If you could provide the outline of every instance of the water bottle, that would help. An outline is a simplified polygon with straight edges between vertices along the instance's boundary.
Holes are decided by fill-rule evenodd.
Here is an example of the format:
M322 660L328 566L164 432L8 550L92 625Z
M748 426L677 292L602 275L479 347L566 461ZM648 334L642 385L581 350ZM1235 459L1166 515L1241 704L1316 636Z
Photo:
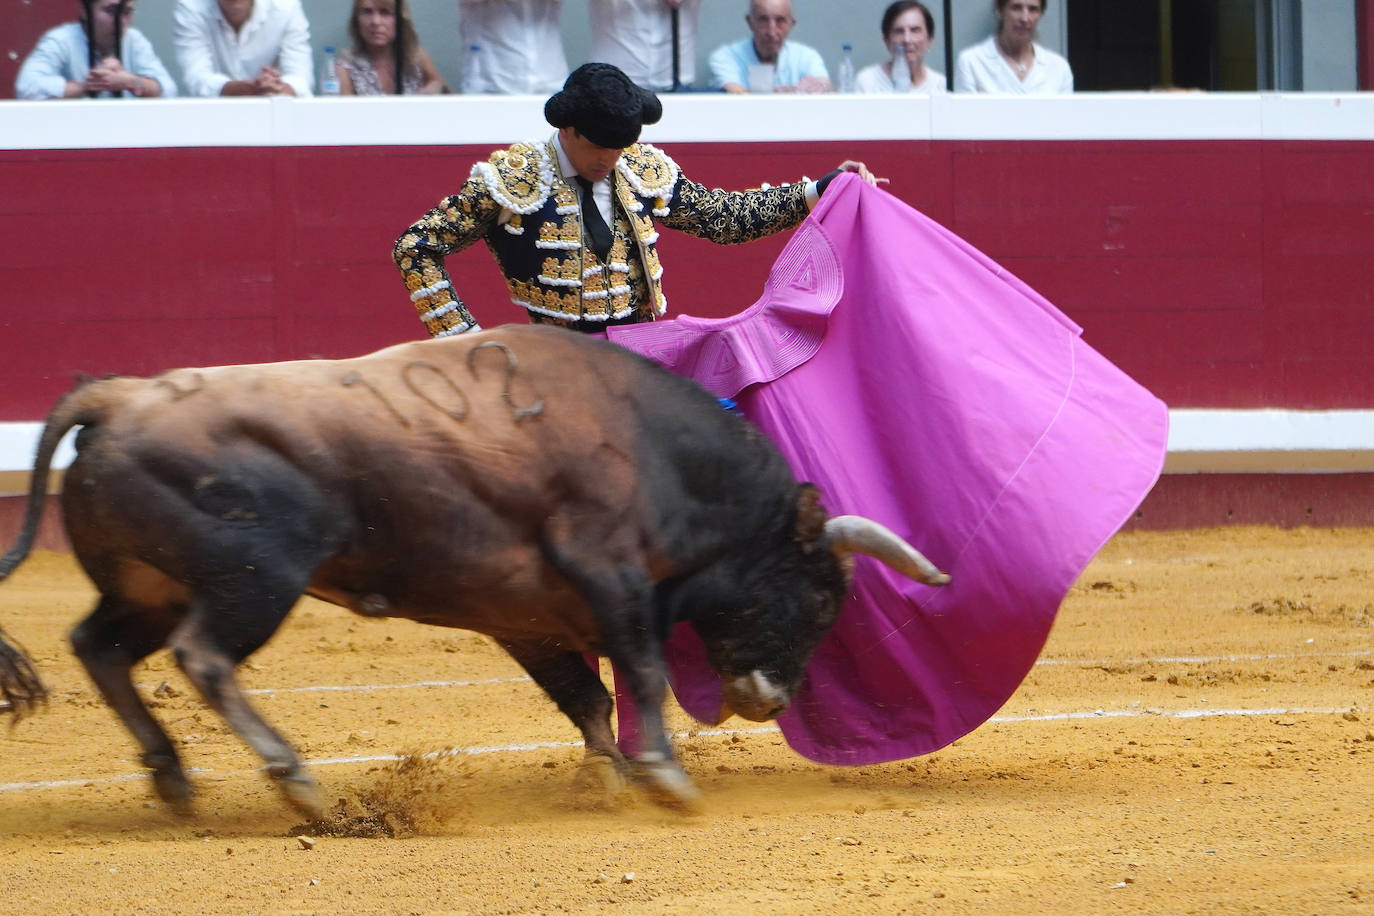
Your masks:
M911 74L906 55L905 44L898 44L894 50L891 66L891 75L894 91L900 93L910 92L911 86Z
M326 46L323 50L323 62L321 70L320 87L320 95L325 96L338 96L340 92L340 83L336 67L336 56L334 47Z
M483 58L480 44L470 44L468 48L464 61L462 81L462 90L464 94L479 94L484 92L486 87L483 76Z
M838 69L838 78L837 91L841 93L853 93L855 89L855 67L852 57L852 46L844 43L842 56Z

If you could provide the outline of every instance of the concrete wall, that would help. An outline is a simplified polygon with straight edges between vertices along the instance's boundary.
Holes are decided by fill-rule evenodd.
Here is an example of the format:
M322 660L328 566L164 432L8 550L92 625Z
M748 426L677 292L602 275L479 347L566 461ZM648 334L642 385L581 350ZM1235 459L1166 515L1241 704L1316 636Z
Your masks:
M1342 37L1356 35L1356 6L1354 0L1321 0L1301 4L1302 52L1302 90L1307 91L1346 91L1356 88L1357 64L1357 44Z
M1036 99L984 97L742 98L700 94L666 98L664 119L644 139L666 145L688 174L710 186L742 187L820 174L844 158L860 158L891 181L889 191L953 230L1056 304L1085 329L1086 341L1171 404L1172 425L1165 478L1142 510L1141 524L1374 524L1374 294L1367 280L1374 257L1374 94L1118 94ZM0 496L22 490L39 420L77 372L147 375L175 366L350 355L423 334L388 256L399 231L464 179L473 160L511 139L547 135L539 97L407 99L0 102L0 391ZM786 237L724 248L665 231L661 246L672 313L725 316L752 303ZM454 278L484 324L519 320L487 251L476 247L448 259ZM16 502L0 498L0 537L18 518Z

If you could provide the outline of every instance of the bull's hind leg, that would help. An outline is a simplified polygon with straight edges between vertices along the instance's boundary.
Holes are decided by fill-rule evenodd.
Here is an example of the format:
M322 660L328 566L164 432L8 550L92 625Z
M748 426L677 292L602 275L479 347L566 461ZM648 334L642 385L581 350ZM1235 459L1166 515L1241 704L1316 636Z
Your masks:
M192 601L190 614L168 639L176 661L207 702L265 761L267 771L292 804L311 817L322 817L326 808L320 787L306 771L292 746L259 715L248 701L235 677L236 666L271 638L305 587L304 576L274 575L261 564L245 567L246 572L215 583L212 599L198 594Z
M142 659L163 646L177 618L171 610L151 611L117 595L104 595L90 615L71 632L70 639L76 654L105 700L116 713L143 749L142 762L152 769L155 790L160 797L180 813L188 813L193 792L173 743L139 696L132 683L131 668Z
M616 743L610 721L614 703L598 676L582 655L548 647L538 643L501 642L503 646L582 733L586 750L582 772L602 786L608 796L616 794L623 788L627 770L625 760Z

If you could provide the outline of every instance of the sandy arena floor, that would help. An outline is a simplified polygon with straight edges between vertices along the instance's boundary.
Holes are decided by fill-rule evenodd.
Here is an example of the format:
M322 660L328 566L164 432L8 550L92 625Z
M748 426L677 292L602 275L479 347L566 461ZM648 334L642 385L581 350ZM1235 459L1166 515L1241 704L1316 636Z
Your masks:
M341 810L339 824L369 823L400 836L320 836L309 849L291 833L301 822L256 769L259 761L198 700L164 653L140 667L137 679L182 747L201 790L196 819L179 821L153 800L130 739L95 694L66 646L65 633L88 609L93 593L69 557L40 553L0 588L0 622L33 653L54 695L51 707L0 737L0 913L681 913L1374 913L1374 531L1241 528L1177 533L1130 532L1114 539L1071 591L1038 666L995 719L938 754L851 771L814 765L789 751L777 733L731 719L720 733L698 732L677 712L681 757L706 797L702 814L679 816L631 796L606 804L573 789L581 752L572 727L502 653L476 634L356 618L327 605L306 601L242 675L265 716L293 739ZM474 752L397 762L394 757L453 747Z

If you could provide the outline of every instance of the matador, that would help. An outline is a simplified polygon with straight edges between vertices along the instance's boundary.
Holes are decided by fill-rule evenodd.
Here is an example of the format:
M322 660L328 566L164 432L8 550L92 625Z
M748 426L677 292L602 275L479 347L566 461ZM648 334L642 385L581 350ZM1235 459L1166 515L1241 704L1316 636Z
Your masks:
M533 322L558 324L580 331L599 331L609 325L653 321L667 312L657 247L658 225L724 244L742 243L795 227L804 219L829 182L840 171L856 171L871 183L877 182L862 163L848 161L824 177L745 191L712 190L687 178L666 152L638 141L643 124L657 123L663 111L657 95L634 84L621 70L609 64L593 63L580 66L547 102L543 113L556 132L545 142L519 142L474 165L462 189L444 199L402 234L393 251L415 308L431 336L442 336L477 329L479 324L457 293L444 266L444 257L483 239L497 260L513 302L526 310Z

